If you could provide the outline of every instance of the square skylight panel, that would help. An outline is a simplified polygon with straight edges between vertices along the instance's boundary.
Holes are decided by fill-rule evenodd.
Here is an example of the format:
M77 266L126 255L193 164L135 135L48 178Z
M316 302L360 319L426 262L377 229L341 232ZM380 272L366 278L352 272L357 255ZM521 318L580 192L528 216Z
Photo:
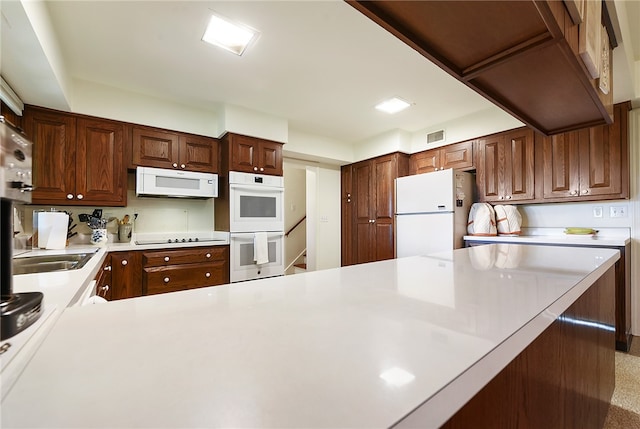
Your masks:
M240 56L251 42L256 39L259 33L248 27L231 21L223 17L213 14L203 36L202 40L213 45L217 46L234 53Z
M410 103L397 97L395 97L388 100L382 102L375 106L375 108L381 111L391 114L397 113L405 109L410 106Z

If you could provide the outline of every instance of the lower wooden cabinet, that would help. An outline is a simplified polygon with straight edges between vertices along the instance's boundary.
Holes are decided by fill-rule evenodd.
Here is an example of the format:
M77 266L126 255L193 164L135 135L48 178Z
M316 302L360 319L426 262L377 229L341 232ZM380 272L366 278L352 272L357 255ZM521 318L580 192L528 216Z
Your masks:
M224 284L229 283L229 246L217 246L213 247L198 247L187 249L142 251L142 295L149 295Z
M141 252L137 251L128 251L124 252L110 252L112 270L111 271L112 282L111 291L111 299L115 300L142 296L141 273Z
M101 266L98 273L95 278L96 282L95 291L96 295L102 297L108 301L112 300L112 275L111 254L108 254L105 260Z

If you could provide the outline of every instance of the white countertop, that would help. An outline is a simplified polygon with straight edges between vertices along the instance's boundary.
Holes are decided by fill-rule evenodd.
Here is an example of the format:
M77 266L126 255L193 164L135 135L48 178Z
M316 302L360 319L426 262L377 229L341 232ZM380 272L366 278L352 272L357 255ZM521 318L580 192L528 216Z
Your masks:
M502 243L541 244L552 244L572 246L591 246L614 247L623 247L630 243L631 239L629 228L595 228L599 232L592 236L576 235L564 234L564 228L522 228L522 234L515 236L508 236L504 235L494 236L473 236L467 235L463 237L465 241L497 242Z
M2 427L390 427L415 410L401 425L439 426L521 351L620 257L617 249L503 245L499 256L494 245L458 250L429 257L414 257L112 302L105 304L66 309L2 404Z

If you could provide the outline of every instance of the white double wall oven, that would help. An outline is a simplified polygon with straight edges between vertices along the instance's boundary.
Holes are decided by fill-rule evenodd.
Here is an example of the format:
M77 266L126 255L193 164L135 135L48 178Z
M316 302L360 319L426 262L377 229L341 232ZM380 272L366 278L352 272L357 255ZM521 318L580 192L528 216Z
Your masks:
M229 175L230 245L230 281L234 282L283 275L284 271L284 178L280 176L273 176L230 171ZM268 254L268 262L263 264L257 264L255 258L257 245Z

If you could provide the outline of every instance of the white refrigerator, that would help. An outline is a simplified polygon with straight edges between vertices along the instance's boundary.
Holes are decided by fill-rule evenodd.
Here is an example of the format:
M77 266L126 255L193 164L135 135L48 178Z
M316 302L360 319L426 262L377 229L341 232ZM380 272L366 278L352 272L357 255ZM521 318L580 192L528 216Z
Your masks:
M464 247L463 238L466 232L469 210L473 201L474 177L471 173L457 172L452 169L397 178L395 182L396 209L395 220L396 257L423 255Z

